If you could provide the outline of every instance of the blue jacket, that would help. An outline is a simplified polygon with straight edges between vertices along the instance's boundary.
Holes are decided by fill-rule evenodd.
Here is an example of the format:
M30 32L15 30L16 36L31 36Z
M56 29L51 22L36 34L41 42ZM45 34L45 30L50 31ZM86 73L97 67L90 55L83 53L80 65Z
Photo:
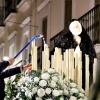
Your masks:
M9 64L9 62L7 61L3 61L1 62L0 63L0 100L4 100L5 94L5 90L4 92L5 86L4 79L8 77L12 76L21 72L20 69L20 67L13 68L3 71Z

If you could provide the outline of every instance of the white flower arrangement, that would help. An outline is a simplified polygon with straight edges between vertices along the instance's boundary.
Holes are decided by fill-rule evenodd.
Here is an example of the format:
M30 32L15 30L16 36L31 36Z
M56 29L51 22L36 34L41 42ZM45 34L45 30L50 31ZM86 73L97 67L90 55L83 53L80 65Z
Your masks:
M15 82L16 86L11 89L14 90L10 92L12 92L9 96L8 92L6 92L7 96L5 99L6 100L88 100L86 95L85 94L84 90L80 87L75 82L70 80L71 81L65 81L65 77L60 75L59 73L55 71L55 69L50 68L50 69L43 71L31 71L25 72L25 75L20 77L18 81ZM7 89L8 85L6 85L6 90L4 91L8 91ZM13 84L10 84L10 88L11 86ZM15 79L16 81L16 78ZM12 94L14 95L11 95Z

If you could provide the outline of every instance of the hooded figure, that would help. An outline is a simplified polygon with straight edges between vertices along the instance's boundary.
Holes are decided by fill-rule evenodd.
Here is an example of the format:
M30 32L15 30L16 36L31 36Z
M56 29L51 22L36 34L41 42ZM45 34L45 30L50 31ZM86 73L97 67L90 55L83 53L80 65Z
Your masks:
M89 36L82 25L80 24L78 20L74 19L73 19L69 21L66 25L62 32L61 36L59 38L55 43L55 47L61 48L62 49L62 53L65 52L66 49L71 49L71 48L75 50L75 51L77 54L79 49L80 50L82 51L82 86L84 90L85 88L85 54L89 55L89 64L90 78L89 77L90 81L90 85L92 83L93 77L93 68L94 58L96 58L96 53L92 42Z

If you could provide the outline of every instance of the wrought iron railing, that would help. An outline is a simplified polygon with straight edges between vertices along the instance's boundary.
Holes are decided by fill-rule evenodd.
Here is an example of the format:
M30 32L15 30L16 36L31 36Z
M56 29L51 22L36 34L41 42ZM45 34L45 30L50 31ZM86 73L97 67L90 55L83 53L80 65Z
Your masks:
M4 21L10 13L15 12L16 14L17 10L16 7L20 2L22 0L5 0L5 3L3 4L6 4L1 7L0 8L0 26L4 26Z
M86 30L94 44L99 43L100 43L100 5L95 6L93 9L92 9L79 18L78 19L83 26ZM51 49L49 50L51 50L51 54L52 54L52 50L55 46L55 44L58 40L61 35L62 35L62 31L60 32L56 35L50 39L50 45Z
M84 27L89 35L94 44L100 42L100 5L95 6L93 9L92 9L86 13L78 19Z
M5 15L4 17L5 13L5 7L0 7L0 26L4 26L4 19Z
M10 13L14 12L18 12L17 11L16 7L21 0L6 0L5 5L5 19Z

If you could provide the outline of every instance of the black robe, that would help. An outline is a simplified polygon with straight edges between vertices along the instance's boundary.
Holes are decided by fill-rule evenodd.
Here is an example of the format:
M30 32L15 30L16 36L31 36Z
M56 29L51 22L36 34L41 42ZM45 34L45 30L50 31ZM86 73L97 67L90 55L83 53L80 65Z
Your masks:
M81 37L81 41L80 45L79 45L82 52L82 86L84 90L85 88L85 54L89 55L89 63L90 61L89 65L90 77L90 85L91 85L93 77L93 68L94 58L96 58L96 53L92 42L90 38L83 27L82 25L82 31L80 35L79 36ZM55 47L61 48L62 49L62 53L65 52L66 49L75 49L77 46L77 44L73 37L72 33L69 31L68 26L69 25L67 25L64 30L63 30L61 35L57 41L55 43ZM53 55L54 50L54 48L52 53Z
M4 79L8 77L12 76L21 72L20 69L20 67L13 68L3 71L9 64L9 62L7 61L2 61L4 62L0 62L0 100L4 100L5 94L5 90L4 92L5 86Z

